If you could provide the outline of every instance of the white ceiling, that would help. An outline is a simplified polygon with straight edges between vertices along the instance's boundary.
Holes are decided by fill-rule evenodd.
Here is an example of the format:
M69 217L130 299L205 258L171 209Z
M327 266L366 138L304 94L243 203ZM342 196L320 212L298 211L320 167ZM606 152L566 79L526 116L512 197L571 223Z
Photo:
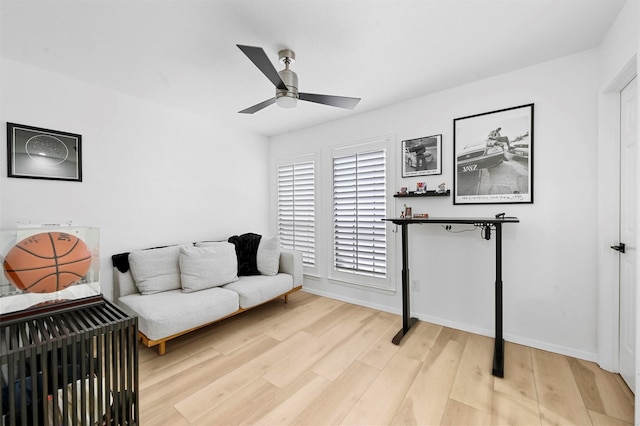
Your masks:
M136 0L14 1L0 0L0 55L155 102L226 122L266 135L275 135L322 123L567 55L598 46L623 5L625 0L442 0L334 1L324 0L254 1ZM295 109L282 109L274 105L250 116L236 112L274 96L274 87L237 47L236 43L263 47L278 70L278 50L288 47L296 52L297 60L291 68L298 73L300 91L363 98L354 111L300 101Z

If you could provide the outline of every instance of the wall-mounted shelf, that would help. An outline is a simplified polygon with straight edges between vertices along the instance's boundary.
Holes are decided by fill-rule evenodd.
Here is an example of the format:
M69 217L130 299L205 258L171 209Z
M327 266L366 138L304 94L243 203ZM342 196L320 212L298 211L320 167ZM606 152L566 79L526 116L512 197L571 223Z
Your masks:
M429 191L425 193L421 193L411 192L404 194L397 193L393 196L397 198L410 197L446 197L450 196L450 190L446 190L445 192Z

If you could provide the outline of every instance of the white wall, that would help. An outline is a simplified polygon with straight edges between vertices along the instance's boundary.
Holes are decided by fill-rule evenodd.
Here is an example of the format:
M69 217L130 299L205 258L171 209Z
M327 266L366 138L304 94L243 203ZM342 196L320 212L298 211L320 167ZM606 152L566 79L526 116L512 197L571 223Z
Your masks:
M0 67L1 74L0 120L82 134L83 183L7 178L6 150L0 148L0 227L13 228L18 223L65 223L71 220L80 225L100 227L101 235L101 290L110 299L112 287L111 254L159 245L209 239L223 239L235 234L247 232L265 233L268 229L267 138L229 127L221 122L165 107L3 58Z
M391 214L398 215L403 203L409 201L415 212L426 212L433 216L493 216L497 211L520 217L521 224L503 226L504 333L507 340L592 360L596 358L596 180L598 52L593 50L419 98L323 125L271 138L271 165L279 158L308 150L321 149L323 162L320 166L324 203L330 203L331 167L327 153L332 145L390 134L395 135L396 158L400 158L401 140L442 133L443 137L443 174L422 179L402 179L399 160L390 165L394 183L391 193L403 186L414 187L417 180L425 180L431 189L444 180L450 188L453 181L453 118L461 117L531 103L535 103L534 178L534 205L452 205L452 198L392 199ZM449 234L438 226L414 226L410 227L411 278L420 280L420 290L412 293L412 312L418 318L487 335L494 335L494 241L483 241L478 233ZM385 294L333 283L324 278L305 280L304 287L314 292L399 313L401 309L400 288L401 258L397 255L394 273L398 283L396 294ZM321 236L327 240L323 247L331 247L330 216L318 220ZM325 271L330 267L330 250L319 254ZM397 237L396 250L401 250Z

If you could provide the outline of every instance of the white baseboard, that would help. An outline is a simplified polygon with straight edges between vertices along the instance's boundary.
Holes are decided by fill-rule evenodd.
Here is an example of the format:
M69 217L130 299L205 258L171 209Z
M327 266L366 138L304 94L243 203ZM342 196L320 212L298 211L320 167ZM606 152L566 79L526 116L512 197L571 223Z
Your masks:
M402 314L402 309L391 309L387 306L363 301L342 296L331 293L320 291L316 289L312 289L307 287L303 287L303 291L320 296L329 298L357 305L374 309L385 312L387 312L398 315Z
M559 354L597 363L597 354L592 352L583 351L571 348L553 344L515 335L505 334L504 337L505 341L529 347ZM411 312L412 316L422 321L488 337L494 337L494 330L481 327L475 327L468 324L460 323L419 313ZM303 291L320 296L329 298L394 314L398 315L402 315L402 309L392 309L387 306L371 303L317 290L303 287Z
M589 361L596 362L597 358L597 354L592 352L582 351L571 348L540 341L533 339L511 334L503 334L504 340L508 342L542 350ZM493 338L495 334L493 329L489 329L481 327L476 327L465 324L447 320L418 313L412 313L412 315L422 321L431 323L476 334Z

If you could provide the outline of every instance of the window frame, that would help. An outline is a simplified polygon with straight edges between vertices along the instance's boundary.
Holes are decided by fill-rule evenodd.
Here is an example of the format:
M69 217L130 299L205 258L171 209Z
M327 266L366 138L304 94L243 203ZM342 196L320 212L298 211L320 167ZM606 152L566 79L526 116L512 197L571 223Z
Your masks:
M327 234L330 234L328 244L332 247L328 250L327 273L327 278L333 282L339 284L378 290L395 292L395 235L392 231L392 227L385 222L386 242L386 269L384 279L364 273L356 272L348 272L336 269L335 262L336 254L335 250L334 207L334 158L362 153L383 150L385 154L385 216L392 217L394 209L391 187L394 156L394 138L390 135L359 142L340 145L332 147L329 154L330 174L330 181L327 192L327 219L326 223Z
M280 238L280 199L279 195L280 179L279 172L282 167L310 162L313 163L314 177L314 192L313 196L314 204L313 208L314 220L314 250L313 254L314 260L314 267L303 263L303 273L306 275L318 275L322 257L319 242L319 207L320 179L321 175L320 170L319 156L317 152L312 152L279 159L275 160L275 225L276 233Z

